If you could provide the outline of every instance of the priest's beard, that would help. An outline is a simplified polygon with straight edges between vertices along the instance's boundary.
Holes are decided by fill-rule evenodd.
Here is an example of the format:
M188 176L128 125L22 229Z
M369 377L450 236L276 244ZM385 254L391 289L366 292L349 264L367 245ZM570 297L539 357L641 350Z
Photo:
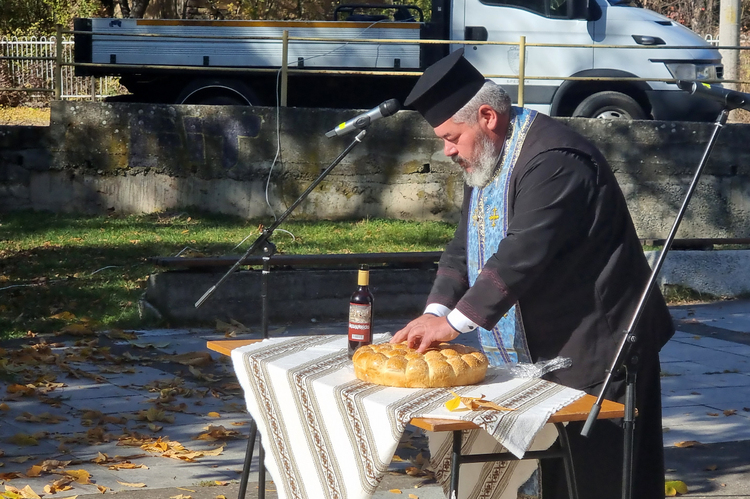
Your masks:
M470 186L480 188L487 186L494 175L498 159L499 151L497 147L486 134L479 132L477 135L474 149L474 153L471 158L466 158L456 155L451 159L463 168L463 174L465 183ZM471 171L467 171L467 166Z

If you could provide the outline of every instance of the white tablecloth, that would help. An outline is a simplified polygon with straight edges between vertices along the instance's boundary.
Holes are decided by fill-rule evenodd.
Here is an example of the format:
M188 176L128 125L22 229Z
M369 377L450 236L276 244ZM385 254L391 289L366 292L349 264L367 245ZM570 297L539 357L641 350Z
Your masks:
M232 357L235 371L244 390L249 413L256 420L266 454L266 466L275 483L280 499L367 499L373 494L387 469L406 425L415 417L472 420L495 438L490 438L481 430L464 432L464 446L467 451L487 452L480 447L504 447L520 458L540 433L534 448L547 448L554 440L555 430L539 432L552 414L581 396L582 392L537 379L514 379L502 372L489 372L483 384L453 388L461 396L480 396L517 410L508 412L488 411L449 412L443 404L453 397L447 389L422 389L383 387L357 380L346 352L347 339L344 335L274 338L233 350ZM459 497L501 497L528 476L533 465L522 471L518 462L462 465ZM431 433L430 445L436 477L443 484L449 477L451 432ZM376 335L375 342L386 340L385 335Z

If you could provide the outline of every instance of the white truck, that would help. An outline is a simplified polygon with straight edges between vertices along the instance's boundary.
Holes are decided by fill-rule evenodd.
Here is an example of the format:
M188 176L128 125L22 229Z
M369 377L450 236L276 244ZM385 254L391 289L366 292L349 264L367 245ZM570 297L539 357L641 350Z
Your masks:
M654 12L625 3L629 0L433 0L430 22L425 22L422 11L414 5L340 5L331 21L231 21L115 19L76 19L75 62L92 64L76 67L77 75L118 75L131 93L130 100L168 103L276 105L283 51L282 33L288 31L288 106L368 109L391 97L403 101L421 70L460 45L435 41L464 41L466 57L484 74L502 85L517 101L521 35L526 38L524 105L554 116L704 121L716 119L720 106L680 90L671 79L721 81L723 68L718 50L684 26ZM418 40L432 40L426 44L409 43Z

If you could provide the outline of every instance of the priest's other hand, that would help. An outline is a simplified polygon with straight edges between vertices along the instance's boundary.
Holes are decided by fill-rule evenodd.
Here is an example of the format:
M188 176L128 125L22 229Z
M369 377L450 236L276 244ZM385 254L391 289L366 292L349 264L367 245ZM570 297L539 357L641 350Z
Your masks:
M399 343L405 341L410 348L415 348L418 352L423 353L434 343L445 342L455 339L460 333L453 328L448 322L446 317L438 317L431 314L425 314L412 321L396 333L390 341L392 343Z

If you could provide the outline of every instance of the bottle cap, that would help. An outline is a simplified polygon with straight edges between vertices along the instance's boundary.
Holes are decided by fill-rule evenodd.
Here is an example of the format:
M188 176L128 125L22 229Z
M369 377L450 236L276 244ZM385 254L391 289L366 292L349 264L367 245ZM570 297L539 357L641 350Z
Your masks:
M365 264L361 264L358 273L358 286L365 286L369 285L369 266Z

